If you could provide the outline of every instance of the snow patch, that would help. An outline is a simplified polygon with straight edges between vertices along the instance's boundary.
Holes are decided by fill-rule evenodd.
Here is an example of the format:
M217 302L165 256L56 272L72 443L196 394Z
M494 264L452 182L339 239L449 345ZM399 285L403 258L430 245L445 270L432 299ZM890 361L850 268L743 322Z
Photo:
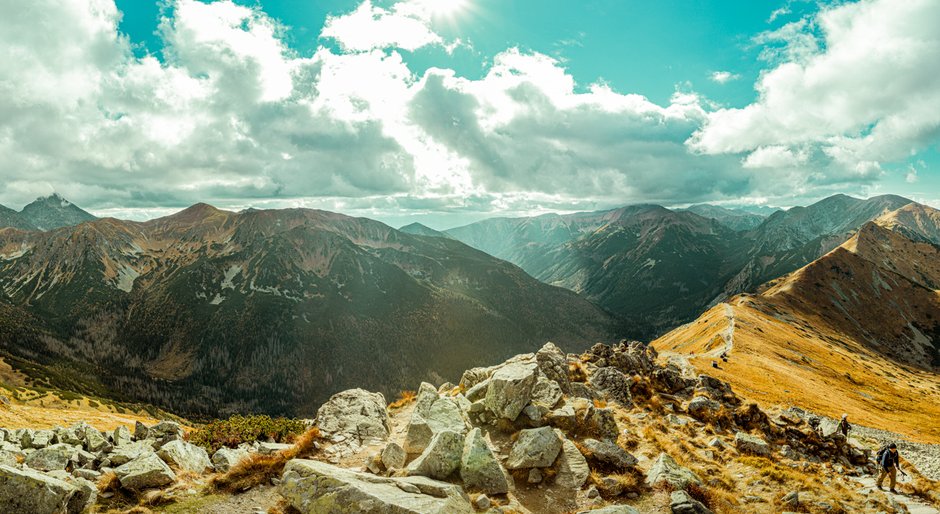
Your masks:
M234 289L235 287L233 281L234 278L242 271L242 267L238 265L233 265L225 272L224 277L221 283L221 289Z
M219 305L226 299L217 293L215 297L210 301L210 305Z

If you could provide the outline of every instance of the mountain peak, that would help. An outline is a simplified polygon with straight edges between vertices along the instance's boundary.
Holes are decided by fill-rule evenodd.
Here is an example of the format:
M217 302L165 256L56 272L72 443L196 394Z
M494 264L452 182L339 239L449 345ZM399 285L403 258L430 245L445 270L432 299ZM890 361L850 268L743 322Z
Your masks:
M188 224L196 223L218 215L227 215L231 212L219 209L207 203L199 202L188 207L182 210L164 217L158 218L152 221L157 221L172 222Z
M69 226L77 225L83 222L96 220L95 216L83 210L57 193L52 193L51 195L39 197L31 203L26 205L19 214L22 221L39 230L44 231Z
M400 227L398 230L409 234L422 236L441 237L452 239L454 239L449 235L431 228L419 222L413 222L413 223Z

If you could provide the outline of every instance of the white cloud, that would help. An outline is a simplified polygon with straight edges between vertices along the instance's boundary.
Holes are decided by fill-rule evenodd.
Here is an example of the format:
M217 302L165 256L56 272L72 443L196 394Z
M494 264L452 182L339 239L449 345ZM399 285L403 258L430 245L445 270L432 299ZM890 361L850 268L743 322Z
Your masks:
M741 75L726 71L716 71L712 72L709 78L714 82L721 84L724 84L731 81L739 79Z
M397 3L390 9L384 9L373 5L370 0L365 0L356 10L349 14L328 17L320 37L334 38L346 51L365 51L393 47L411 51L430 45L445 45L443 38L429 26L435 12L433 2L422 0L410 0ZM445 0L434 0L440 2Z
M920 149L940 139L940 36L935 23L940 17L940 3L930 0L895 1L867 0L824 8L815 19L792 23L777 31L761 37L763 41L781 40L786 43L778 65L762 74L757 86L760 99L744 108L724 109L709 113L707 122L689 141L690 147L707 154L750 153L744 162L764 160L767 147L809 152L815 166L848 179L869 179L880 174L880 163L905 158ZM816 45L815 26L820 31L824 44Z

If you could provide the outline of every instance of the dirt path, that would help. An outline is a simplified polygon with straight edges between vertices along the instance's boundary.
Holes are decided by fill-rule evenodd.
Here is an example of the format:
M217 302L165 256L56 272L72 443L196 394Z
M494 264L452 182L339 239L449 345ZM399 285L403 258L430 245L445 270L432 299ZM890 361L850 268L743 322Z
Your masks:
M925 503L918 498L902 494L891 493L886 487L882 492L876 488L876 478L872 476L867 476L861 478L853 479L861 485L860 493L866 495L882 495L890 501L891 499L907 507L910 514L940 514L939 510ZM899 483L903 479L899 476Z
M667 352L662 352L661 355L666 358L668 362L674 364L681 369L684 375L689 376L698 376L698 371L690 364L689 359L700 357L714 359L720 359L722 355L729 355L733 349L734 345L735 319L735 314L733 306L727 303L722 303L725 310L725 315L729 325L719 333L724 341L724 345L720 347L701 354L692 353L686 354Z

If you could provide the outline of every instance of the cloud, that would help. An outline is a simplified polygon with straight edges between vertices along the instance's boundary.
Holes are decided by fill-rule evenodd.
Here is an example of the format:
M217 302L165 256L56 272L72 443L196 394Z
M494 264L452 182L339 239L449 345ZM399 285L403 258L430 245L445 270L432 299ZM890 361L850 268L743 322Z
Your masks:
M814 18L792 23L757 38L762 42L777 41L785 43L771 58L777 64L762 74L757 86L759 100L745 107L722 109L709 113L705 124L689 141L690 147L705 154L745 153L746 163L767 162L770 147L780 157L786 152L806 152L815 168L824 170L833 178L866 180L879 176L881 163L905 158L940 139L940 35L933 22L940 18L940 3L924 0L897 3L883 0L869 0L826 7Z
M741 75L737 74L727 71L716 71L712 72L709 78L714 82L722 84L741 78Z
M345 15L328 17L320 37L335 39L345 51L367 51L393 47L411 51L430 45L441 45L452 49L454 43L445 44L444 39L429 26L434 13L433 1L427 0L409 0L397 3L389 10L374 6L370 0L366 0L353 12Z

